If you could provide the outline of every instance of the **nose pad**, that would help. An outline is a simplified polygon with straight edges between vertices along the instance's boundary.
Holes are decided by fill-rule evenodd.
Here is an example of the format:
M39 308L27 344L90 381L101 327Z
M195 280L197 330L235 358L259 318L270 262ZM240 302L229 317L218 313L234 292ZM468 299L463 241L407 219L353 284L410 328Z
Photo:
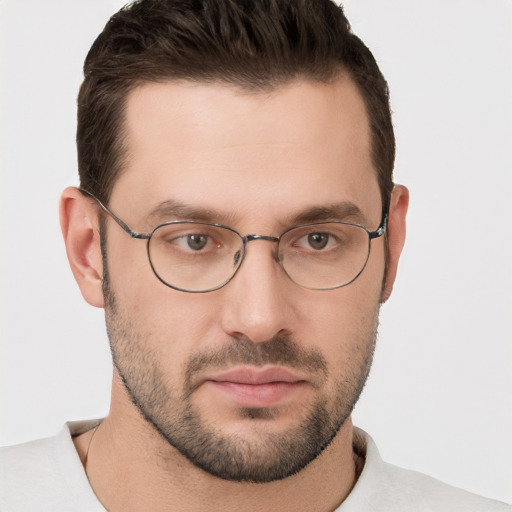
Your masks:
M242 251L241 249L237 251L234 256L233 266L236 268L238 265L239 264L242 253Z

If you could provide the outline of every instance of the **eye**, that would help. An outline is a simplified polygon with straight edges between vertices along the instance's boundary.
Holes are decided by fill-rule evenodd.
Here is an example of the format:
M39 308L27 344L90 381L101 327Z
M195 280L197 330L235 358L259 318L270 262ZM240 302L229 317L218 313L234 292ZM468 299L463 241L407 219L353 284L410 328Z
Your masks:
M190 234L186 236L186 242L188 247L194 251L199 251L203 249L208 243L209 237L205 235L201 234Z
M338 237L328 232L307 232L299 236L293 244L296 248L305 251L310 251L317 252L333 249L338 243Z
M307 235L307 242L310 247L316 250L320 250L325 248L329 241L330 235L326 233L312 233Z
M347 241L347 233L345 233L346 226L332 224L330 225L323 225L303 226L290 230L284 240L282 247L287 246L304 254L323 256L328 253L332 253L341 250Z
M153 246L160 245L167 251L181 252L183 254L204 254L220 248L224 242L220 232L212 229L204 229L204 227L184 226L180 224L165 225L158 229L156 237L154 235Z
M176 248L186 252L197 253L202 253L209 252L214 249L218 249L221 245L218 237L212 236L213 233L203 233L199 232L193 233L189 232L185 232L180 234L176 234L171 238L169 238L167 243Z

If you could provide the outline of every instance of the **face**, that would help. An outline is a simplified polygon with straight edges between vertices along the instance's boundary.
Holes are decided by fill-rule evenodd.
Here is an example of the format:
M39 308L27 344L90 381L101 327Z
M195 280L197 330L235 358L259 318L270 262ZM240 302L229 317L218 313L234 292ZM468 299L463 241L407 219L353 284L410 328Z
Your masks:
M176 449L199 467L216 476L229 480L263 482L284 478L299 471L320 454L348 418L368 375L374 348L384 267L384 239L373 240L370 257L364 272L349 286L327 291L304 289L290 280L275 259L275 243L263 239L250 242L241 269L226 286L213 292L194 294L171 289L156 279L149 264L145 241L132 239L109 218L106 225L107 280L105 288L107 325L116 369L135 408ZM342 78L329 85L298 81L269 93L248 93L223 85L180 83L145 84L132 92L127 101L126 138L128 152L126 168L114 186L109 207L134 230L145 233L161 222L176 220L205 220L230 226L240 233L276 236L304 219L357 222L374 231L381 221L381 200L375 172L371 165L369 129L363 101L350 79Z

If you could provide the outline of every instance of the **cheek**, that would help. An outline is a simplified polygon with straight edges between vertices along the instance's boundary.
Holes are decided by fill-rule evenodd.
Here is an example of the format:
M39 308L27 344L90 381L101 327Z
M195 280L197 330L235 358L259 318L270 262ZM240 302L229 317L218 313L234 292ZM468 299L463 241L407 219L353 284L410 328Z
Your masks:
M374 323L375 315L379 307L384 266L383 262L373 267L369 265L357 279L345 287L333 290L313 292L308 298L304 298L302 306L301 324L306 328L319 334L323 332L331 334L334 338L351 340L346 335L352 331L357 332Z
M112 270L109 269L111 276L111 284L121 316L125 318L129 318L133 337L162 359L163 364L173 366L180 364L195 350L199 350L206 340L211 340L215 327L216 309L219 303L206 294L193 294L177 291L161 283L151 270L149 263L123 256Z
M339 373L340 368L346 370L353 360L372 350L375 340L380 304L381 283L383 268L383 264L379 271L365 273L367 269L353 283L337 290L316 293L303 309L303 314L299 323L302 327L297 332L297 337L301 342L313 344L322 352L334 370Z

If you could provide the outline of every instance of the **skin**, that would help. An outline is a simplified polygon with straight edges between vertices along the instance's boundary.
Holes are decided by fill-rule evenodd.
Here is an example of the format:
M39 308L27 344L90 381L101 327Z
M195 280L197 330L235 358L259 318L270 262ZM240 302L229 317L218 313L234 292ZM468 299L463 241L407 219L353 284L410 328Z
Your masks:
M109 282L116 305L106 304L102 288L103 267L99 243L97 205L71 187L62 194L61 222L71 267L85 299L95 307L105 307L115 364L110 413L97 430L76 438L76 449L84 462L88 450L86 470L95 493L108 510L275 510L333 511L351 491L356 475L352 450L353 428L347 417L326 449L296 474L267 483L234 482L219 478L197 467L172 446L140 415L120 377L121 372L139 392L153 394L146 379L158 373L169 417L175 422L183 412L187 363L197 354L219 353L243 339L257 350L276 337L287 337L303 352L318 354L326 364L321 370L277 365L300 374L303 383L274 404L266 406L264 415L246 415L246 408L207 381L210 374L231 369L226 363L213 365L195 376L193 390L185 400L220 435L244 443L264 460L276 455L268 440L275 436L286 439L301 426L316 403L324 404L332 420L339 420L357 397L357 382L366 377L374 346L379 307L390 295L404 238L408 191L397 185L392 195L388 234L389 255L386 283L384 279L385 247L383 238L372 241L370 257L364 272L351 285L327 292L304 289L290 281L274 259L272 243L264 241L250 242L246 258L234 279L225 288L205 294L188 294L168 288L157 280L148 263L145 242L131 239L109 218L107 244ZM109 207L135 230L144 232L169 219L147 214L164 201L177 200L215 212L215 221L232 227L243 234L253 233L276 236L295 223L295 217L312 208L349 201L361 211L344 219L376 229L381 219L381 200L375 172L371 164L369 130L364 104L354 84L343 75L330 85L299 80L268 93L248 93L225 85L178 82L142 85L128 97L126 127L128 150L127 165L114 187Z

